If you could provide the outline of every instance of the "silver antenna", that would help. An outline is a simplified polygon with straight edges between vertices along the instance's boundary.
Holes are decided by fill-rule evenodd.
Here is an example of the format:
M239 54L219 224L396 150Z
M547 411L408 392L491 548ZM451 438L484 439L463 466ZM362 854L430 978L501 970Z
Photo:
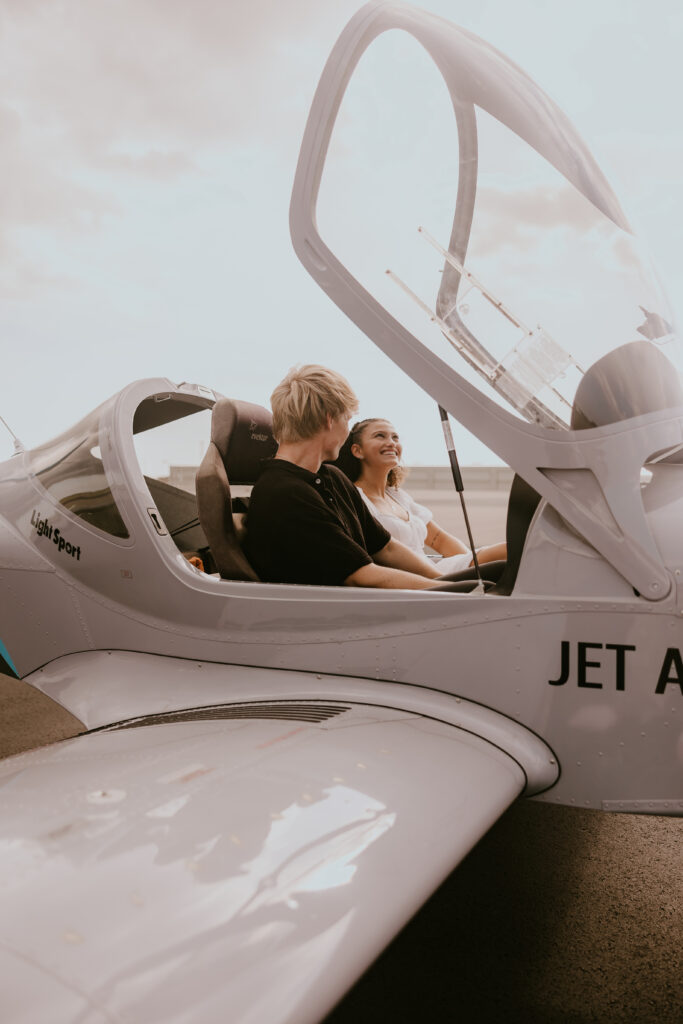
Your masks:
M16 436L2 416L0 416L0 421L5 427L13 439L14 451L14 455L25 452L25 447L18 437Z

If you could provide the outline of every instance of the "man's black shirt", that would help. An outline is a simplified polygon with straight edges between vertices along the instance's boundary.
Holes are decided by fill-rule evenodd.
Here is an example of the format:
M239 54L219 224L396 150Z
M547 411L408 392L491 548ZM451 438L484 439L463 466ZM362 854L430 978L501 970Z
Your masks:
M392 536L372 515L355 487L337 467L324 464L316 474L283 459L274 459L265 463L252 492L246 522L245 552L256 573L265 582L300 584L341 585L355 571L372 562L372 556L387 544Z

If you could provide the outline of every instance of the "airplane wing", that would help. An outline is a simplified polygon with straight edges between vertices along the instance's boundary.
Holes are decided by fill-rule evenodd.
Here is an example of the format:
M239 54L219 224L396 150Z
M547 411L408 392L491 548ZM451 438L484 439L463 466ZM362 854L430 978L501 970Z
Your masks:
M48 1019L53 1022L156 1021L172 1024L212 1022L312 1022L320 1020L525 787L525 773L515 759L499 747L461 728L409 712L358 703L318 700L183 711L100 729L0 763L0 954L4 1018L18 1024Z

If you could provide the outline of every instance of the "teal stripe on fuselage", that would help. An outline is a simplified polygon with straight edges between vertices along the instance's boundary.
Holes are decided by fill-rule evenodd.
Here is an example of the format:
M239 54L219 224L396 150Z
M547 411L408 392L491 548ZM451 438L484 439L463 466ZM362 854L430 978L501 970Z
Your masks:
M19 677L15 666L4 644L0 638L0 657L2 657L17 678Z

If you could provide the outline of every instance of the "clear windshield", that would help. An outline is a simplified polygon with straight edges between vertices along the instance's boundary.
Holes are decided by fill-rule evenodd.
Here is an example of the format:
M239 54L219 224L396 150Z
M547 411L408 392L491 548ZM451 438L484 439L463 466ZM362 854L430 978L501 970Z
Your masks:
M208 544L198 519L195 483L197 468L206 450L211 434L211 411L206 400L189 399L186 395L174 395L167 392L145 398L136 411L133 427L135 451L149 491L167 529L180 551L194 556Z
M50 495L70 512L91 526L117 538L127 538L129 533L114 499L102 462L100 428L101 407L57 438L29 452L28 459L31 472Z
M444 76L421 44L402 31L386 31L365 52L348 86L333 133L318 200L317 217L321 238L353 275L404 326L490 396L521 417L554 428L595 426L683 403L678 374L683 366L671 310L606 181L567 120L525 75L479 40L440 22L435 44Z

